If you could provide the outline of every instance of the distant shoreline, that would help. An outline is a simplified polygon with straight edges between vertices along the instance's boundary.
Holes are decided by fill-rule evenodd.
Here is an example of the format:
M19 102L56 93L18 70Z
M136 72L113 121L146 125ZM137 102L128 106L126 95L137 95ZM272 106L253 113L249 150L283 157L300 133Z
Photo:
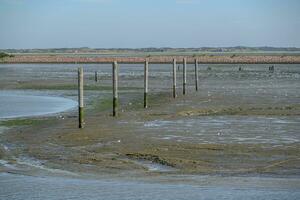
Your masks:
M42 55L38 54L34 55L16 55L15 53L14 57L7 57L0 59L0 64L22 64L43 63L48 64L52 63L73 64L100 64L111 63L115 61L122 63L144 63L146 59L151 63L172 63L173 59L177 59L177 63L182 63L183 58L187 58L187 63L194 63L196 58L199 64L300 64L300 55L235 55L237 54L229 55L202 55L192 56L188 55L174 56L159 56L161 55L153 56L103 56L99 57L95 56L73 55Z

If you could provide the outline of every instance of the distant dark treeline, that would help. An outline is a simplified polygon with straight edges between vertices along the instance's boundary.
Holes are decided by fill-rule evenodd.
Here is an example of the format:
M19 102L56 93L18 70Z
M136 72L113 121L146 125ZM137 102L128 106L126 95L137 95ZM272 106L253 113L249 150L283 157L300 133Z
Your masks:
M147 48L90 48L86 47L76 48L61 48L39 49L2 49L1 51L5 53L98 53L113 52L120 53L133 52L137 53L150 52L256 52L260 51L269 52L281 51L290 52L300 51L300 48L292 47L254 47L238 46L236 47L212 47L190 48L172 48L168 47L158 48L151 47Z
M2 52L0 52L0 60L2 58L9 57L13 57L13 55L10 55L6 53Z

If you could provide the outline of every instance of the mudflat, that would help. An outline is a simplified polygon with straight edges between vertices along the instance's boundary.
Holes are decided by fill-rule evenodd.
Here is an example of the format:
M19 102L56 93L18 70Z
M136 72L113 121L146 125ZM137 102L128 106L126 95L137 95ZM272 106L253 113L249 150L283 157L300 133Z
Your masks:
M195 92L193 66L188 64L188 86L187 95L182 95L182 71L179 65L177 99L172 98L172 83L171 64L149 64L149 109L143 109L143 64L124 64L120 66L120 98L119 117L111 117L112 109L111 76L111 65L85 64L84 68L85 72L85 129L78 129L76 110L45 117L8 120L0 122L2 127L10 128L1 134L0 158L5 164L0 167L1 171L13 173L34 174L51 169L66 171L72 174L84 174L129 176L151 176L188 174L199 175L250 176L300 177L300 138L299 134L300 114L300 65L276 65L274 73L268 70L269 65L199 65L199 91ZM47 94L54 94L76 100L76 83L76 65L46 64L4 64L0 65L1 75L0 84L1 90L19 90L26 91L35 90ZM100 81L95 82L92 77L97 69Z

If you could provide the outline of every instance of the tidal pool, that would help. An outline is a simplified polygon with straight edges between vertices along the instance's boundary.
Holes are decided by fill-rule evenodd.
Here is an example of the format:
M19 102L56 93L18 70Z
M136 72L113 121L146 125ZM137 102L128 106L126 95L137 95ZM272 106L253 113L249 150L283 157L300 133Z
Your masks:
M46 96L48 95L43 96L39 94L29 93L18 91L0 91L0 119L6 119L22 117L37 116L52 114L62 112L74 108L77 104L76 102L70 99L60 97Z

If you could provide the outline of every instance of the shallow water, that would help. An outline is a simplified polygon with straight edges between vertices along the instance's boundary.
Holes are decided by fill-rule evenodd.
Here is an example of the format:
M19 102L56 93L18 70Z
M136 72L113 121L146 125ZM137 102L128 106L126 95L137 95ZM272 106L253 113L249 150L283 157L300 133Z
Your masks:
M299 181L292 179L252 178L242 177L233 178L211 177L207 176L192 178L199 182L195 184L170 182L168 183L157 180L155 183L147 181L136 181L112 179L95 180L66 178L46 177L34 177L1 173L0 176L0 199L20 200L39 199L51 200L66 199L97 199L114 200L125 199L136 200L140 199L147 200L166 199L164 200L183 199L246 199L252 199L261 200L265 199L282 200L288 199L295 200L300 198L299 185L294 185L288 188L287 185L295 184L299 184Z
M76 102L70 99L60 97L44 96L36 95L32 94L26 94L26 92L10 91L0 91L0 118L4 119L22 117L35 116L46 115L60 112L74 108L77 104Z

